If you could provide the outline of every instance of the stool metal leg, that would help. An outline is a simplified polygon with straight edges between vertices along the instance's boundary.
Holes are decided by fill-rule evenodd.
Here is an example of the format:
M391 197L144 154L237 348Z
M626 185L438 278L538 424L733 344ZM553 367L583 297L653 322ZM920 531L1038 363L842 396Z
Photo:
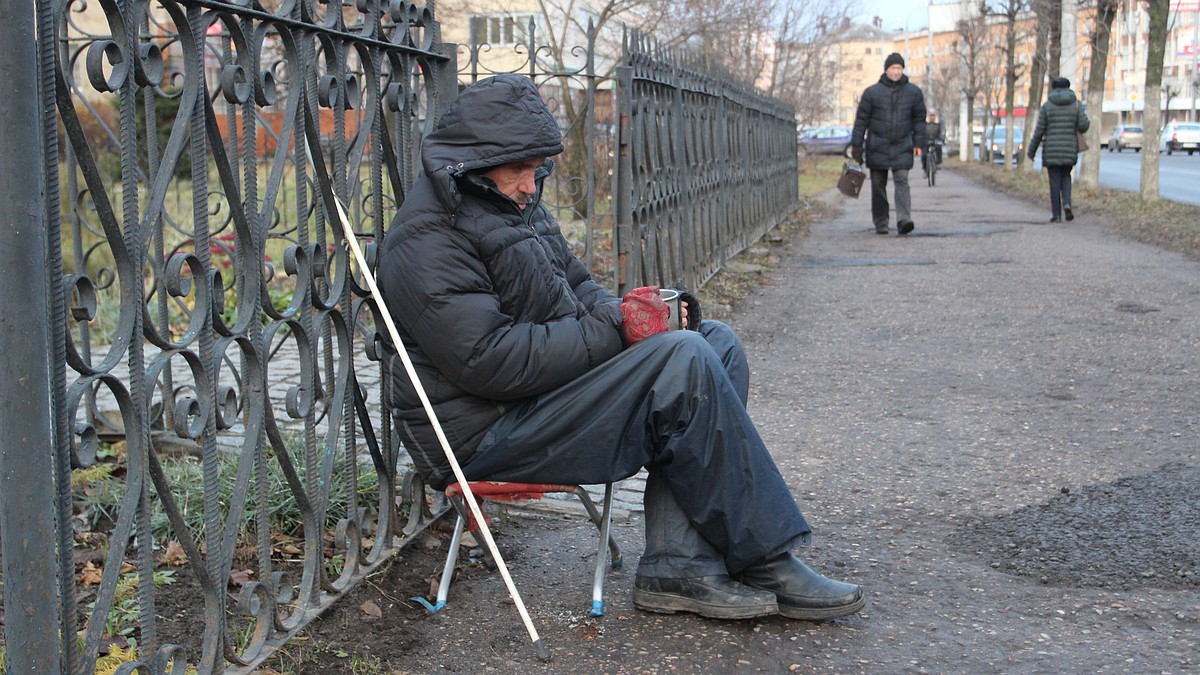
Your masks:
M466 520L460 510L456 517L456 522L450 543L449 550L439 582L436 602L432 605L423 597L418 596L411 599L422 605L431 613L438 611L446 606L450 587L461 543L462 536L466 525Z
M605 551L605 543L609 543L609 548L615 551L613 566L620 566L620 553L610 535L611 521L611 510L614 486L610 483L605 485L605 492L602 515L597 513L595 507L587 493L580 487L576 491L594 523L598 526L600 537L598 544L597 557L593 586L592 606L589 615L596 617L603 616L604 612L603 592L606 560Z

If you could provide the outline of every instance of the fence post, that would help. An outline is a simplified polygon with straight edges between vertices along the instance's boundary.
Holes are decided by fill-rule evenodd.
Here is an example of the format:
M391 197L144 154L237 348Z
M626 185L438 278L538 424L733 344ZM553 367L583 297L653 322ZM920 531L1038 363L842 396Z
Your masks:
M613 211L614 224L613 228L615 260L614 278L617 295L622 296L633 287L640 264L640 244L636 241L632 226L632 204L631 123L633 87L633 68L628 66L616 67L617 89L617 121L616 160L614 164Z
M59 673L61 669L57 606L54 452L50 398L49 279L47 260L47 216L44 206L44 181L37 38L34 0L6 0L0 4L0 44L8 45L6 105L0 107L0 169L6 177L0 183L0 330L0 344L4 345L5 374L0 384L0 550L3 554L5 640L9 673Z

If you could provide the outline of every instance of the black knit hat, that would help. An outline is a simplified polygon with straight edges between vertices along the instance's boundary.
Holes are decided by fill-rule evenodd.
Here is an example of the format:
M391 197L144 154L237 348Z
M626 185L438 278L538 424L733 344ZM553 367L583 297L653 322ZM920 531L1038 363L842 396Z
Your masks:
M905 67L905 62L903 58L899 53L893 52L886 57L884 66L885 70L891 66L897 64L901 66L902 68Z
M1061 77L1057 77L1052 80L1051 85L1051 89L1068 89L1070 86L1070 82L1067 78Z

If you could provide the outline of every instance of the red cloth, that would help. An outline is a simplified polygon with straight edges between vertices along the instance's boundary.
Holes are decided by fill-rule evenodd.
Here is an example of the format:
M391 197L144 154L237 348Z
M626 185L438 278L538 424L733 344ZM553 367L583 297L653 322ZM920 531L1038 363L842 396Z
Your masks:
M622 330L626 341L631 345L651 335L667 331L670 310L660 296L660 288L656 286L648 286L634 289L625 295L621 304L621 310L623 318Z

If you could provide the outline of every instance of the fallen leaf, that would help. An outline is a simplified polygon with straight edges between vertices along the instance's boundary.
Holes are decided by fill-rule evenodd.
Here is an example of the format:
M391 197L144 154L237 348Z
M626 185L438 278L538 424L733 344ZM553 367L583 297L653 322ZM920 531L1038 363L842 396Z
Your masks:
M79 577L79 583L82 585L96 585L100 583L102 575L102 570L98 568L89 560L84 565Z
M242 587L251 581L255 573L253 570L231 570L229 577L229 584L238 587Z
M382 618L382 611L378 604L372 600L367 600L358 607L365 614L370 617L377 618Z
M275 549L278 553L289 555L298 555L302 554L302 549L301 549L292 543L288 542L276 546Z
M160 559L160 563L176 566L181 566L187 563L187 557L182 546L178 540L171 540L167 545Z

